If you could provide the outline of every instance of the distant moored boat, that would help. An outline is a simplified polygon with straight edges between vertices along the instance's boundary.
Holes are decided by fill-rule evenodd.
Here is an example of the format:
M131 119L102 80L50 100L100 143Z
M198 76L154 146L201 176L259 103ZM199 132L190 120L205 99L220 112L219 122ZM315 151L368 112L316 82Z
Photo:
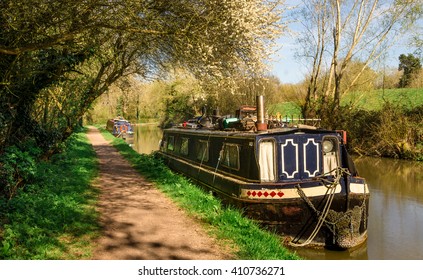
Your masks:
M133 136L133 128L130 122L122 117L118 117L113 119L109 119L107 122L106 129L110 132L116 137L120 137L124 139L132 138Z

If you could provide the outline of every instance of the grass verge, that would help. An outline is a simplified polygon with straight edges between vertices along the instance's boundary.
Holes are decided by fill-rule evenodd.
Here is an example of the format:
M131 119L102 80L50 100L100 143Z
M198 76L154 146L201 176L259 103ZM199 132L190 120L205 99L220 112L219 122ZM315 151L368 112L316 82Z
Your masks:
M100 128L104 137L111 142L120 152L134 167L139 172L151 181L155 183L158 188L172 199L182 208L191 215L203 222L207 225L211 234L233 246L237 259L264 260L273 260L280 259L289 260L300 259L296 254L283 247L278 236L263 230L253 221L244 217L237 209L223 207L218 199L202 190L184 177L174 173L159 160L150 155L139 154L126 144L124 140L116 138L106 131Z
M97 190L91 187L92 180L97 176L97 158L83 131L71 136L66 143L66 147L63 153L54 155L50 161L39 163L32 182L19 191L15 197L8 201L4 200L0 201L0 259L41 259L45 260L56 259L90 259L93 239L99 235L100 229L97 221L98 215L95 209L95 205L98 194Z
M360 109L368 111L379 111L383 109L386 103L394 104L405 109L411 110L422 105L423 105L423 88L418 89L416 88L403 88L399 89L387 89L383 90L381 89L368 92L363 92L357 91L348 93L347 95L342 98L341 105L350 105L357 110Z

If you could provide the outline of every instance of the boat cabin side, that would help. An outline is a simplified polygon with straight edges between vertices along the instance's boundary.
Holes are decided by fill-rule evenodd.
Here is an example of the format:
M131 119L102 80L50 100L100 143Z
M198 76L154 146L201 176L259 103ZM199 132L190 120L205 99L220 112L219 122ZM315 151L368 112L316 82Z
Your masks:
M211 172L217 171L226 175L244 180L248 182L259 182L259 172L254 148L255 144L255 137L252 135L241 137L218 132L204 133L200 131L193 131L181 129L168 129L164 131L163 138L160 145L160 151L164 154L168 156L185 160L194 168L202 168L207 169Z

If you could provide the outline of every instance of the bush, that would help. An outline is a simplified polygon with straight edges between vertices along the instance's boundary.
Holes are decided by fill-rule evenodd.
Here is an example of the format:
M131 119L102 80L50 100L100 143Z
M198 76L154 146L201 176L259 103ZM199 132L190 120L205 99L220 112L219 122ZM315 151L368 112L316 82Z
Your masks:
M19 188L32 180L36 171L36 159L40 154L40 150L32 144L28 144L23 147L11 146L6 148L3 153L0 160L0 196L2 196L10 198L14 196Z
M19 171L19 175L26 174L24 187L17 189L15 194L12 198L0 197L0 259L90 259L92 251L93 239L98 236L99 231L98 216L95 206L98 192L91 184L93 179L97 174L97 160L94 151L83 133L76 133L69 138L62 153L53 155L49 161L41 161L36 164L30 154L37 151L29 147L27 152L23 152L16 147L9 149L6 157L2 157L2 161L8 166L12 166L11 173ZM12 180L10 184L14 184L13 178L7 178Z
M422 160L423 144L423 128L420 126L423 118L423 105L413 109L409 109L386 102L380 111L370 111L360 110L350 111L344 110L345 117L344 122L344 128L348 131L350 141L348 145L349 149L354 153L362 155L366 155L418 160Z

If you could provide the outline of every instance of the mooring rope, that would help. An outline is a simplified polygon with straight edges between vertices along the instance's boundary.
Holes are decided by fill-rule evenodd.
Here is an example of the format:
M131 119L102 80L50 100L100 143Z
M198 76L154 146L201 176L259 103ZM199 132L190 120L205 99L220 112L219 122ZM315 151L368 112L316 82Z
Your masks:
M213 183L214 185L217 170L220 163L223 157L224 150L226 138L225 136L224 142L223 140L221 151L220 149L219 154L218 160L213 174Z
M324 223L327 222L326 218L329 212L336 192L336 188L345 171L341 168L337 168L330 171L329 174L335 171L336 175L334 181L332 182L324 178L325 174L319 178L325 187L328 188L326 195L328 195L327 199L322 211L317 210L309 199L304 192L299 184L295 186L299 195L316 214L318 216L318 220L314 229L308 238L302 243L298 243L290 242L291 246L301 247L309 245L316 236ZM327 186L326 183L331 183Z

